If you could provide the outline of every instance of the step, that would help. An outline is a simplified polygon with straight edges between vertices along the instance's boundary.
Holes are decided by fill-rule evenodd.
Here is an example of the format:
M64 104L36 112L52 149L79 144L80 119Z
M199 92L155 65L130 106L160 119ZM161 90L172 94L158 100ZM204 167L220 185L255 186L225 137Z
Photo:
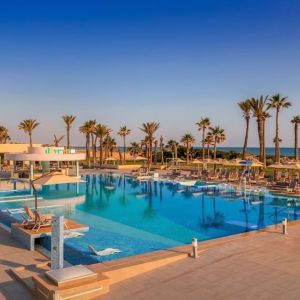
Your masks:
M36 265L32 265L25 267L19 267L11 269L10 270L10 271L16 279L32 293L34 293L34 284L32 278L34 276L38 274L42 274L46 271L50 270L49 263L50 262L46 262L41 264Z
M138 275L155 269L177 261L188 257L190 255L186 252L181 252L163 251L164 250L155 252L137 256L118 260L113 261L106 263L100 263L87 266L93 271L106 276L110 279L110 285L115 283Z

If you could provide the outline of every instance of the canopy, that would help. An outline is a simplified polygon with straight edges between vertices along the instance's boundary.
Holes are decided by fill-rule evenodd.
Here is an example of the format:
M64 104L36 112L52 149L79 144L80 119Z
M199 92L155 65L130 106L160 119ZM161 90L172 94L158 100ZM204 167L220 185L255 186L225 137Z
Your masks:
M269 166L268 167L268 168L279 169L296 170L300 170L300 163L288 163L284 164L276 163L274 164L273 164Z
M179 158L176 159L172 159L171 162L179 163L183 163L186 161Z
M118 159L114 157L109 157L104 160L106 161L117 161Z
M190 163L195 164L203 164L203 161L200 161L199 159L195 159Z
M145 161L148 159L146 158L141 156L136 156L135 158L131 158L134 160L139 161Z
M232 159L234 160L229 160L224 162L223 165L226 166L231 166L238 167L243 165L245 164L241 164L241 160L239 159Z
M61 184L76 183L85 182L80 179L81 178L70 176L69 176L59 173L49 174L45 175L33 180L33 183L39 185L48 185Z
M203 161L203 163L208 164L220 164L220 165L224 163L222 162L224 161L220 160L207 159Z
M64 184L85 182L80 179L81 178L68 176L67 175L60 173L56 172L54 173L50 173L43 175L40 177L34 180L30 181L30 183L32 187L34 192L35 204L35 210L37 210L38 205L37 201L38 201L37 193L35 185L36 184L41 186L45 185Z
M233 160L227 161L222 165L227 166L234 166L238 167L241 166L258 167L263 167L263 164L260 162L256 160L247 160L235 159Z

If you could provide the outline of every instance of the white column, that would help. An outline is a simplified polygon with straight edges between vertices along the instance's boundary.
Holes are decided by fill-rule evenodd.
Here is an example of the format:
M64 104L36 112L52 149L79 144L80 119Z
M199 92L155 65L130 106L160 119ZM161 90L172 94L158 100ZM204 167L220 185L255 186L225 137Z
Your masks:
M33 178L33 163L34 162L30 161L29 166L29 179L32 180L33 180L34 176Z
M51 268L52 270L57 269L62 269L63 267L64 257L64 216L54 216L52 219L52 225L51 246Z
M79 168L79 161L76 161L76 177L80 178L78 177L80 177Z

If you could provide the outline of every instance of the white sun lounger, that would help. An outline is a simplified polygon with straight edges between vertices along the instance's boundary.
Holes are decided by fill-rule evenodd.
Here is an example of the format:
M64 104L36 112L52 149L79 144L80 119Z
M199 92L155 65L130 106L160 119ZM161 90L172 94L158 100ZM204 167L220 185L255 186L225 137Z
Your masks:
M111 248L107 248L103 250L99 251L96 250L92 245L88 245L88 247L95 255L100 256L104 256L111 255L122 252L120 249Z

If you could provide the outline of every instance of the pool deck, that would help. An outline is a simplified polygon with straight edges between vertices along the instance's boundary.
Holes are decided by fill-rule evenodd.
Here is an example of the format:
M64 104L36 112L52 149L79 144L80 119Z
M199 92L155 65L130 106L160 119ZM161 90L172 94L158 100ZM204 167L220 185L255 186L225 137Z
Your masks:
M160 268L111 285L110 293L97 298L105 300L130 299L173 299L263 299L298 299L300 294L299 280L300 276L300 224L298 222L289 226L287 235L281 235L280 226L269 228L262 232L235 236L200 244L200 254L198 259L188 258L181 260ZM47 258L38 252L26 250L11 238L9 234L0 228L0 299L35 299L19 282L15 281L8 270L13 268L46 262Z
M25 266L47 262L49 259L40 253L36 251L29 251L24 248L17 242L10 237L10 233L0 228L0 299L19 300L28 300L35 299L30 292L17 281L11 274L10 269Z
M221 243L208 243L212 246L202 253L197 260L190 258L185 259L125 281L112 285L109 294L105 295L100 299L107 300L129 299L134 300L159 299L170 300L189 299L263 299L300 299L300 287L299 283L300 273L300 224L288 227L288 234L283 236L280 232L280 227L267 229L263 232L251 234L227 241L223 239Z

